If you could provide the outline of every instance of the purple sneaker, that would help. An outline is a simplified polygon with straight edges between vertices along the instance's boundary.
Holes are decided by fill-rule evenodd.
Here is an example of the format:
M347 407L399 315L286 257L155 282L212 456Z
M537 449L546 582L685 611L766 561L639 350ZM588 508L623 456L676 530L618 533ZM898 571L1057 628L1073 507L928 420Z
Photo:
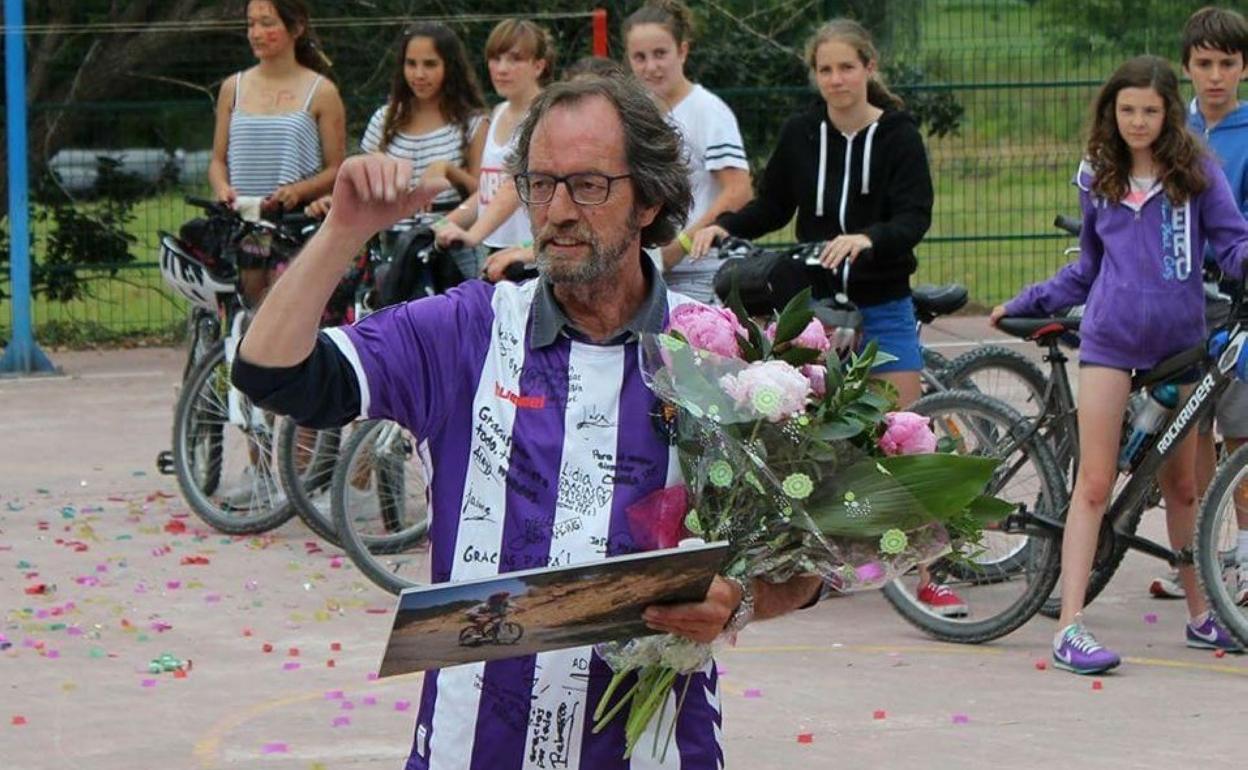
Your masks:
M1079 623L1074 623L1062 630L1054 640L1053 658L1055 667L1085 675L1102 673L1118 666L1121 661L1118 655L1100 645L1092 634Z
M1244 653L1244 649L1223 627L1217 620L1212 612L1206 612L1202 621L1196 624L1189 622L1186 626L1186 643L1189 648L1220 650L1236 654Z

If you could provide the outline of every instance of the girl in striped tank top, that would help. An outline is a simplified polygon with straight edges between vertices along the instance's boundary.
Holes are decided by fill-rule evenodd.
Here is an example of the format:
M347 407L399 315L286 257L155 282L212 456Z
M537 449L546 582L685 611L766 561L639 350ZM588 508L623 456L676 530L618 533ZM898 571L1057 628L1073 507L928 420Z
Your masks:
M345 110L335 85L324 77L330 64L317 45L304 0L252 0L246 5L248 39L258 65L225 80L220 88L209 177L215 197L232 205L239 196L263 196L265 209L293 210L331 190L337 170L345 155ZM273 280L271 266L240 260L240 277L245 295L255 304Z

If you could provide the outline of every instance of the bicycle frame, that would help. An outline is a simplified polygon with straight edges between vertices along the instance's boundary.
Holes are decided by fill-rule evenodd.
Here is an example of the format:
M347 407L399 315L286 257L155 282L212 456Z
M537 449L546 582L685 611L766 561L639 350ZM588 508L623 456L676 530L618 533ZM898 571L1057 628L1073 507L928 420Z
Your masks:
M1125 532L1119 527L1145 499L1161 466L1191 430L1212 412L1220 396L1230 384L1241 352L1248 343L1248 331L1237 320L1231 328L1228 345L1215 362L1205 357L1205 372L1195 387L1176 408L1147 447L1142 458L1132 471L1126 484L1112 499L1105 515L1112 524L1115 535L1131 549L1165 560L1172 565L1188 562L1191 557L1138 535ZM1062 353L1061 362L1054 362L1051 387L1057 387L1060 379L1062 387L1046 399L1046 415L1050 406L1065 404L1071 408L1055 415L1054 420L1073 420L1076 415L1064 364L1065 357ZM1024 511L1006 518L1006 530L1021 532L1029 525L1035 525L1054 533L1062 533L1065 523L1037 513ZM1043 419L1036 422L1024 436L1024 441L1050 421ZM1168 378L1146 379L1143 384L1165 382Z

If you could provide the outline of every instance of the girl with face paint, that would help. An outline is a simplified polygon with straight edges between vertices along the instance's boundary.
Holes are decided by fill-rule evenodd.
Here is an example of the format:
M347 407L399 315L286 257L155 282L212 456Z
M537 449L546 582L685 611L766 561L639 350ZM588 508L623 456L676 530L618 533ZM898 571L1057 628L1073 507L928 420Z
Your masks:
M224 80L219 93L209 180L216 198L233 205L240 196L263 198L262 208L269 211L292 210L330 191L345 153L345 109L334 83L326 77L330 64L317 44L304 0L252 0L246 6L247 38L258 64ZM273 268L265 258L240 257L240 275L244 293L254 304L259 302L273 278Z

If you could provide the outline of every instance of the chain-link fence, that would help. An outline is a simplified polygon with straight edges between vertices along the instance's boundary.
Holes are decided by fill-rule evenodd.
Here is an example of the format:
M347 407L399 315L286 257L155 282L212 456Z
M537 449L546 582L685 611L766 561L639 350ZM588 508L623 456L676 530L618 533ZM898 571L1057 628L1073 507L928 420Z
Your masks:
M740 35L704 34L691 57L689 69L725 98L739 117L751 159L761 169L782 120L815 96L795 65L793 81L742 87L745 76L724 67L726 47L751 39L775 57L793 59L797 42L822 18L842 12L856 13L876 28L891 83L924 120L936 191L934 226L919 249L921 282L960 282L969 285L974 304L985 308L1012 295L1022 284L1051 274L1063 261L1064 237L1050 226L1055 213L1073 213L1077 200L1068 182L1078 161L1087 109L1099 83L1122 58L1147 51L1176 58L1181 20L1199 4L1153 0L901 0L733 2L693 3L707 27ZM175 334L186 312L182 304L163 290L155 262L158 231L173 230L196 212L181 201L185 194L204 194L212 136L212 97L222 77L250 63L238 22L207 29L193 50L179 50L157 74L123 77L124 87L103 102L82 88L61 102L35 102L31 108L32 222L36 268L35 328L45 343L106 341L121 336ZM317 26L334 61L349 115L348 147L355 148L369 113L384 100L392 54L390 45L407 19L368 19L361 7L354 22ZM548 17L567 61L589 52L590 22L584 11ZM458 27L476 53L497 16L460 17ZM88 55L107 58L108 45L120 45L121 31L79 32L92 38ZM796 20L762 29L768 4ZM0 296L8 289L5 235L0 231ZM613 36L630 3L608 1ZM0 297L0 340L8 334L9 305ZM28 39L35 54L49 34L35 29ZM788 228L769 237L779 243L793 238ZM130 32L124 45L139 45L142 33ZM80 60L55 66L85 68Z

